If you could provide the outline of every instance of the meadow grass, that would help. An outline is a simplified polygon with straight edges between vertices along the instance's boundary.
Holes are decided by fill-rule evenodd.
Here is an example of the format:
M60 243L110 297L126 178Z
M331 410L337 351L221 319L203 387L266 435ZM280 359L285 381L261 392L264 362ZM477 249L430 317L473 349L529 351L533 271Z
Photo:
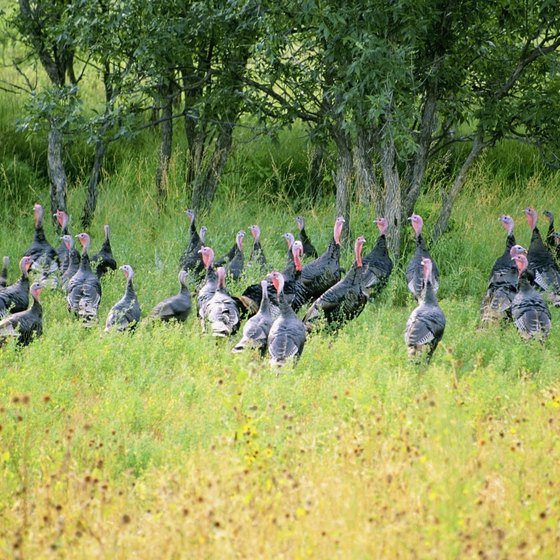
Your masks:
M22 558L459 558L555 558L560 547L559 512L560 449L559 312L553 309L553 331L545 346L523 343L512 326L478 329L478 309L492 263L503 250L505 236L497 217L508 212L517 220L517 240L526 246L530 236L521 210L526 206L557 210L559 175L544 171L532 151L506 144L485 157L475 169L454 211L451 227L432 252L441 272L439 299L447 318L447 330L430 368L409 365L403 339L404 325L414 304L405 287L402 262L397 265L386 291L337 336L318 333L309 339L299 365L277 372L254 354L232 355L232 341L203 336L193 316L185 325L161 325L144 320L133 335L103 334L102 323L124 289L124 277L114 272L104 282L99 326L86 330L69 317L62 292L43 292L45 335L23 350L9 344L0 350L0 556ZM177 291L177 263L188 238L180 146L172 162L166 212L157 213L153 178L157 141L149 135L139 143L110 148L109 166L113 173L102 182L98 212L91 231L94 251L101 242L104 223L110 223L115 258L136 268L135 283L145 317L159 300ZM277 143L263 139L257 144L241 144L226 172L216 205L197 222L208 226L208 242L220 254L227 252L238 229L259 222L266 256L278 268L284 267L285 247L280 234L295 230L294 214L303 213L312 239L321 251L331 238L334 212L328 195L314 208L295 194L305 186L306 146L296 138L288 149L282 139ZM32 240L32 203L39 201L49 207L39 155L37 161L12 159L1 191L0 254L10 254L14 264ZM429 230L437 215L445 174L437 165L430 171L436 179L417 207ZM377 236L370 209L354 207L351 231L365 236L371 248ZM74 181L69 190L72 234L77 233L84 188ZM236 293L259 276L254 270L230 289ZM51 223L46 224L48 238L57 246ZM404 253L414 249L410 231ZM77 167L85 164L76 146ZM352 259L348 250L342 259L347 267Z

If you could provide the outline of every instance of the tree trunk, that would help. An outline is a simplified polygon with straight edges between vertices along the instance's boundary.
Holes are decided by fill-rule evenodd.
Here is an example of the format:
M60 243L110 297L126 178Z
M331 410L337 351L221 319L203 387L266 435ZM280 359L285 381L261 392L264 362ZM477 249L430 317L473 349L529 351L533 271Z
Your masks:
M167 193L169 169L172 150L173 129L172 112L173 99L171 93L170 88L166 89L167 94L162 109L162 121L160 125L161 134L160 153L159 163L156 174L156 191L158 210L163 209Z
M337 147L337 165L334 178L336 189L336 216L344 216L345 222L341 238L343 246L348 243L350 234L350 213L352 192L353 170L353 162L351 145L349 136L339 127L335 132L334 136Z
M324 147L321 142L312 139L310 149L308 174L309 188L309 194L311 201L313 204L317 203L321 189L323 179Z
M482 135L479 131L475 136L471 150L458 173L448 194L443 201L442 208L432 235L432 242L435 243L441 236L447 228L452 209L457 197L465 183L469 171L476 160L486 146L482 139Z
M396 150L392 136L389 134L383 140L381 147L381 164L385 188L384 206L383 213L388 222L388 244L398 261L400 254L401 230L402 209L400 179L396 163Z
M64 167L62 157L62 140L63 136L61 131L52 126L48 133L48 174L51 185L50 189L51 211L51 216L58 210L67 211L66 201L67 189L67 178Z
M86 199L81 220L82 228L87 229L90 227L93 220L96 209L98 196L98 186L100 179L102 166L106 149L106 145L102 135L105 133L106 126L105 125L102 131L101 138L97 141L96 146L94 163L88 184Z
M192 207L198 212L208 209L213 201L217 189L217 185L226 163L232 148L233 134L234 126L232 122L222 125L207 171L196 178L193 188L192 201Z
M355 170L357 190L361 204L369 208L373 202L376 214L381 214L381 199L382 195L381 191L381 187L375 175L373 164L371 137L371 133L363 129L359 129L357 136L356 143L354 147L353 156Z

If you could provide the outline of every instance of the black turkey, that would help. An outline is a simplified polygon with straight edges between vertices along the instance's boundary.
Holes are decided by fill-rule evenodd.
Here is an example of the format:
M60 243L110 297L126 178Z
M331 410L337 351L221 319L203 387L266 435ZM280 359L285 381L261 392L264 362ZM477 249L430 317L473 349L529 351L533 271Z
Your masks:
M58 260L58 256L54 248L47 241L43 227L43 207L39 204L35 204L34 209L35 227L34 238L32 243L25 253L25 256L30 256L33 262L32 269L42 274L46 280L57 271L59 265Z
M56 250L58 256L59 262L59 271L63 275L68 265L68 250L62 238L65 235L69 235L68 228L68 216L65 212L61 210L57 210L54 216L55 216L59 225L61 229L61 242L59 246Z
M245 230L240 230L236 235L236 241L235 250L232 258L230 262L226 266L226 272L231 275L234 280L239 280L243 271L244 265L243 241L245 234Z
M204 238L206 231L205 225L201 231L202 236L196 231L195 217L195 213L193 209L189 209L185 212L190 221L189 236L188 243L179 261L180 269L189 272L197 281L204 272L204 264L202 260L200 250L204 245Z
M431 258L430 254L426 246L422 235L423 223L423 219L418 214L414 214L408 218L410 220L416 236L416 248L413 256L406 268L405 274L408 287L411 292L415 297L419 301L424 286L423 273L422 258L427 258L431 260L432 264L432 289L436 294L439 286L439 272L435 263Z
M4 288L8 285L8 272L10 261L10 260L9 256L4 256L2 262L2 268L0 272L0 290Z
M429 362L443 335L446 323L446 319L437 301L432 280L433 276L432 261L426 257L421 257L421 265L423 269L423 286L419 298L419 304L413 311L408 319L404 336L410 357L421 357L424 352L426 353L425 360Z
M304 348L306 337L306 331L303 323L297 316L291 306L286 300L284 293L284 280L283 275L279 272L275 271L270 274L273 285L277 292L276 298L280 311L280 315L275 319L270 330L267 343L272 366L282 366L289 360L298 360L301 355Z
M519 274L519 281L518 292L513 301L511 310L514 322L521 337L527 340L537 338L544 342L548 336L551 326L551 317L550 312L545 302L541 296L530 283L530 277L527 273L528 267L528 258L523 254L516 254L513 258L517 266Z
M379 235L372 251L363 257L363 264L364 268L362 280L362 284L371 299L375 298L383 289L386 285L393 269L393 263L389 255L387 245L386 234L388 227L388 223L385 218L379 217L375 221L379 231Z
M20 261L19 266L21 273L21 277L14 283L0 291L0 317L7 314L8 312L15 313L21 312L26 310L29 304L29 270L33 261L31 256L24 256Z
M67 287L67 293L68 311L81 318L86 326L91 326L96 319L101 298L102 293L100 281L97 275L92 272L88 252L90 244L90 236L86 233L81 233L77 236L83 248L79 269L69 281Z
M126 283L125 292L123 296L111 309L107 318L105 328L106 333L115 328L120 332L134 329L140 320L141 316L141 310L133 284L133 279L134 273L133 269L130 265L126 264L120 267L126 279Z
M257 313L246 322L243 331L243 335L240 341L236 344L232 350L235 353L240 352L247 348L259 349L264 356L266 350L268 337L273 321L268 292L268 282L264 280L260 283L261 289L261 302Z
M355 242L355 261L347 274L337 283L320 296L310 307L303 320L307 329L311 330L319 319L323 318L329 327L339 328L349 321L359 316L367 303L367 297L363 285L363 276L364 268L361 255L362 249L366 239L361 235Z
M304 253L304 257L318 258L318 253L316 249L312 243L305 229L305 222L303 216L298 216L295 218L299 231L299 237L302 244Z
M537 226L537 213L535 209L530 207L523 209L527 217L528 224L532 231L531 240L527 255L529 271L534 275L534 283L541 289L546 292L546 296L554 306L560 306L560 271L557 266L552 255L543 242L541 235Z
M216 291L206 306L205 318L210 325L212 335L218 337L226 337L236 333L239 328L240 320L240 315L239 308L236 301L230 295L225 286L225 282L226 272L224 267L220 267L216 270L218 283Z
M74 240L71 235L66 235L62 236L62 240L67 248L66 266L61 278L61 286L65 291L70 280L78 270L80 265L80 255L74 247Z
M549 226L547 231L546 240L546 244L552 253L554 254L556 249L555 247L554 236L555 229L554 224L554 215L552 211L547 210L542 213L549 221Z
M165 322L174 319L180 322L185 322L191 312L192 306L191 296L187 284L187 271L181 270L178 277L180 286L179 293L164 300L156 305L150 313L150 317L154 318L158 318Z
M261 234L259 226L255 224L250 226L250 231L253 237L253 244L249 260L249 264L254 266L258 266L261 270L261 271L265 271L267 267L267 261L264 254L260 241L260 236Z
M33 300L32 306L28 309L10 315L0 321L0 345L11 338L16 338L18 343L25 346L29 344L34 338L41 336L43 331L42 320L42 307L40 301L40 295L42 288L41 282L34 282L31 287L31 293Z
M334 227L333 237L326 250L319 258L303 267L300 278L301 283L305 286L310 300L316 299L327 290L341 279L341 272L339 263L340 255L340 237L345 221L343 217L337 217Z
M117 267L117 264L114 258L112 251L110 239L110 228L107 223L104 227L104 241L99 252L91 257L91 262L95 267L96 274L99 279L110 270L116 271Z
M216 291L218 284L216 273L214 267L214 251L209 247L202 247L200 250L206 271L205 282L200 289L197 298L197 312L203 331L205 331L205 326L206 308L208 303L211 299Z
M506 230L507 234L504 252L495 262L491 272L486 293L483 298L480 310L480 318L482 325L485 325L511 317L511 306L514 298L517 292L518 276L517 268L510 254L511 250L515 245L515 238L513 233L514 223L513 219L507 215L502 215L499 219Z

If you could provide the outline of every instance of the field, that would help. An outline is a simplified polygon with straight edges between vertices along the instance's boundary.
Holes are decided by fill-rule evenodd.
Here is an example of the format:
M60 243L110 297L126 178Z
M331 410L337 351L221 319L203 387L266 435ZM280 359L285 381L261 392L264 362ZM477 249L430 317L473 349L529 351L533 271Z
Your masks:
M4 558L509 558L555 558L560 550L560 450L559 311L553 310L553 331L545 346L522 343L512 326L479 330L478 309L489 271L506 238L497 218L503 212L516 218L518 242L528 244L529 233L521 210L526 206L557 210L560 175L545 171L531 150L505 144L484 158L474 171L454 211L451 229L432 252L441 270L440 303L447 317L447 331L429 369L409 365L403 340L404 324L414 305L407 293L400 262L384 294L336 337L319 332L309 340L299 365L276 372L254 354L232 355L232 343L202 335L192 316L186 325L159 325L144 321L133 335L104 334L102 324L87 331L68 316L62 292L43 292L45 335L24 350L11 345L0 349L0 556ZM174 158L167 212L157 215L153 183L156 142L149 140L112 153L92 234L94 249L101 243L103 223L110 223L116 259L135 267L135 283L145 317L155 303L177 291L177 262L186 242L187 222L183 213L188 199L181 189L180 157ZM321 251L331 236L334 211L328 197L312 208L294 195L306 156L302 141L286 139L277 146L262 140L256 149L247 143L229 166L219 199L203 222L208 226L208 242L220 254L228 249L238 228L260 222L266 256L279 268L286 260L281 233L295 229L294 214L303 213L312 239ZM37 200L49 207L44 177L36 177L33 158L45 157L36 145L27 163L4 158L0 216L0 254L10 254L14 264L32 239L32 206ZM369 210L356 206L353 211L352 234L364 234L371 248L377 235ZM124 290L124 278L118 272L105 280L100 323ZM428 232L436 217L440 195L435 186L421 201L417 211L424 216ZM75 235L83 197L79 183L70 191L71 229ZM258 276L251 275L230 289L235 293ZM54 246L56 236L49 222L46 233Z

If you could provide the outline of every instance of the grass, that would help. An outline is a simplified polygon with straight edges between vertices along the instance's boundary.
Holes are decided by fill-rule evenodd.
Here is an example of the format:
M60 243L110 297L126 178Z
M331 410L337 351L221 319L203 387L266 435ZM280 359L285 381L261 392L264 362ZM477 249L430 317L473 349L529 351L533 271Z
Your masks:
M555 558L559 547L560 407L558 310L553 310L553 330L545 347L523 343L512 327L478 330L478 308L493 261L502 252L505 235L496 218L508 212L517 220L517 240L526 245L530 236L520 210L527 205L556 210L559 175L544 171L532 151L505 143L487 156L473 172L453 214L450 231L432 251L441 272L440 303L447 317L447 330L430 368L412 367L407 360L402 333L413 304L407 292L400 263L383 295L336 337L320 334L310 338L297 368L274 372L254 354L232 355L232 342L203 337L193 317L184 325L140 324L135 335L104 335L102 325L86 331L67 315L63 293L43 292L45 335L23 350L10 345L0 349L0 556L19 558L245 558L469 558ZM159 300L177 291L177 263L186 241L188 195L182 190L180 148L172 161L167 211L158 216L154 199L155 138L147 136L141 144L111 148L113 174L101 185L100 204L92 232L94 249L101 243L104 223L110 223L116 260L135 267L135 284L145 316ZM266 142L241 144L225 175L220 196L211 213L198 222L208 225L208 241L220 255L232 245L236 230L256 222L261 224L265 254L279 268L285 261L285 246L280 234L295 228L294 213L302 212L315 245L324 249L332 233L334 210L327 200L312 208L294 194L302 188L306 162L303 142L281 138L279 146ZM4 157L13 162L0 194L0 254L21 255L32 239L32 203L49 204L39 158L20 161L5 148ZM435 167L430 174L438 179L417 207L430 229L436 218L445 172ZM106 278L100 313L102 322L125 288L119 272ZM377 235L367 209L354 207L352 227L355 234L363 233L371 246ZM75 223L83 202L83 189L77 181L70 186L69 205ZM235 292L258 277L252 274L230 289ZM49 223L46 232L53 245L55 236Z

